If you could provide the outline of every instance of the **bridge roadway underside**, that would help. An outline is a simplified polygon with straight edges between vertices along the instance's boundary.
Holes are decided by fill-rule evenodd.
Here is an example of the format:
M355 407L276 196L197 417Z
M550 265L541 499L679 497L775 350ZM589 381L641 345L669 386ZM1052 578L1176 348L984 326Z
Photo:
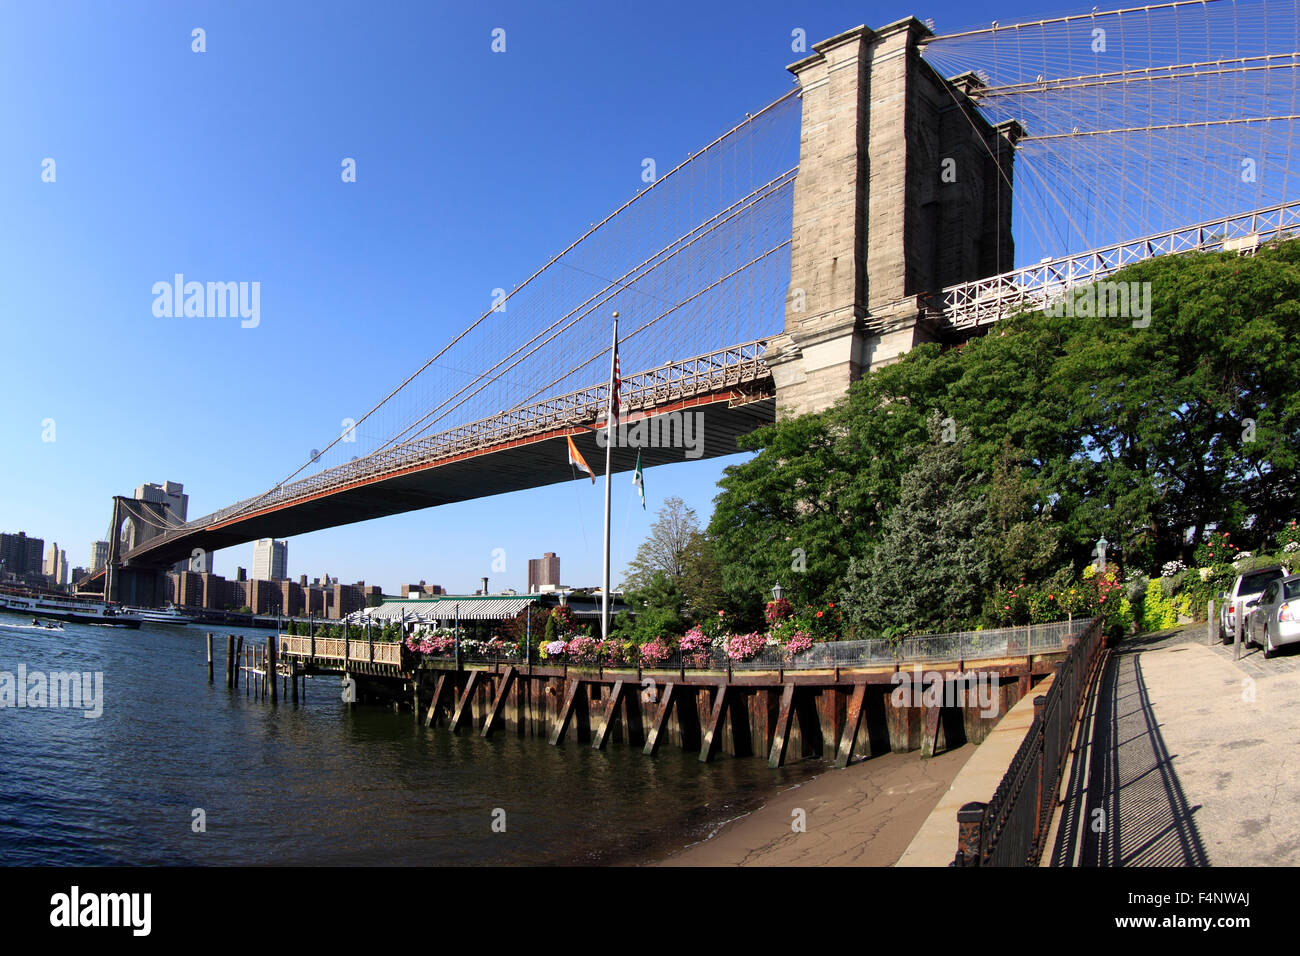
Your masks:
M190 556L196 547L210 552L268 537L285 537L395 514L573 480L565 438L574 429L562 428L505 442L430 463L416 465L379 480L370 479L229 520L157 544L147 543L127 556L127 565L165 568ZM675 425L676 447L614 447L612 457L612 473L633 471L640 451L643 467L737 454L737 438L775 420L775 399L769 382L758 395L730 391L679 401L657 409L648 417L662 427L667 416L678 412L682 417L699 415L703 428L691 432L700 453L683 446ZM595 432L589 429L571 437L599 479L604 475L605 450L598 446Z

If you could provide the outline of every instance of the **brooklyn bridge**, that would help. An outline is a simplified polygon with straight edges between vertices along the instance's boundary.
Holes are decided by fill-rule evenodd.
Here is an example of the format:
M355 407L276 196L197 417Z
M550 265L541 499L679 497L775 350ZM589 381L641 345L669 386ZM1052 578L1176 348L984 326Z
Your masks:
M1287 170L1295 121L1300 16L1294 6L1197 0L1007 24L943 36L913 17L875 29L859 26L817 43L789 68L795 86L659 176L466 323L464 328L286 476L209 515L182 523L156 505L122 496L113 499L108 565L80 586L135 605L163 602L166 569L191 554L568 480L567 440L593 463L607 405L611 313L620 313L621 406L632 421L690 414L703 430L695 458L734 454L738 437L778 418L825 410L864 374L926 342L958 343L1021 311L1043 307L1138 260L1197 251L1251 252L1294 228L1300 213ZM612 472L684 460L681 446L613 449Z

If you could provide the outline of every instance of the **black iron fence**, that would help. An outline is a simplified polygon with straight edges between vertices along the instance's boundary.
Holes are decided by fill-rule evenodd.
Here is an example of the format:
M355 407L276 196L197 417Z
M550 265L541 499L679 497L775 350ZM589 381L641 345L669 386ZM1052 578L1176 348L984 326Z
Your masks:
M1036 866L1041 857L1074 727L1103 644L1102 618L1094 619L1064 657L1047 694L1034 698L1034 717L1031 727L989 803L969 802L958 812L959 836L954 866Z

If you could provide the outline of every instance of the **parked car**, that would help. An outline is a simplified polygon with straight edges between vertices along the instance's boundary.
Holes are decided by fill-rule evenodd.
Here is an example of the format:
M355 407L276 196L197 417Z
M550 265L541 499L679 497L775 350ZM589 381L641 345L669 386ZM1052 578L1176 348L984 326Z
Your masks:
M1269 584L1290 575L1289 568L1278 565L1248 571L1237 576L1231 588L1222 596L1219 618L1219 637L1225 643L1232 643L1235 639L1236 618L1238 612L1246 602L1262 594ZM1249 638L1243 622L1243 639Z
M1246 621L1249 631L1249 641L1262 647L1264 658L1271 658L1279 646L1300 642L1300 575L1293 575L1269 583L1260 597L1246 602L1246 607L1249 612Z

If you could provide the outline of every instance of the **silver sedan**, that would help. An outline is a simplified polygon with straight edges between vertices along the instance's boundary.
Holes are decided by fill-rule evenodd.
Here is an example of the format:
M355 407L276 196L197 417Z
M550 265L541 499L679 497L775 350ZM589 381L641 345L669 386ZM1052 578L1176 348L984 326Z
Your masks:
M1265 658L1271 658L1279 646L1300 642L1300 575L1293 575L1271 582L1260 596L1247 602L1246 606L1248 614L1244 623L1248 633L1248 639L1262 648Z

